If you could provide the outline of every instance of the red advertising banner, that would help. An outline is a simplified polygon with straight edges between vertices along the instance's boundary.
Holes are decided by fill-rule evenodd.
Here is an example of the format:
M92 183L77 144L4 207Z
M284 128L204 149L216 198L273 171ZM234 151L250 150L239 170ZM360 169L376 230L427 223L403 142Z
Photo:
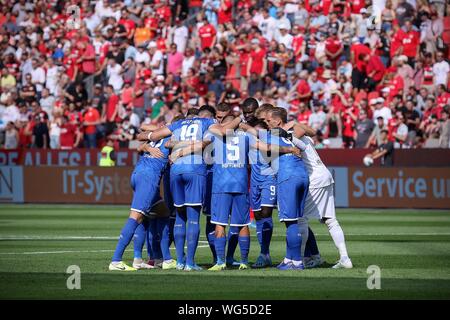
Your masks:
M348 207L395 208L429 208L450 209L450 168L404 168L348 168ZM336 181L338 187L340 182Z
M0 166L12 166L16 165L31 166L97 166L100 156L100 149L48 150L26 149L24 150L0 150ZM398 167L418 167L422 166L433 167L442 167L450 165L450 149L412 149L410 150L395 150L394 155L394 165ZM353 166L363 166L362 159L371 150L363 149L322 149L318 151L324 163L328 166L340 166L344 167ZM135 150L125 149L116 150L117 157L116 166L134 166L138 160L139 156ZM379 166L378 160L375 165Z
M24 202L39 203L75 203L98 204L130 204L132 197L132 190L130 184L130 177L133 167L119 167L111 168L89 167L23 167L23 174Z

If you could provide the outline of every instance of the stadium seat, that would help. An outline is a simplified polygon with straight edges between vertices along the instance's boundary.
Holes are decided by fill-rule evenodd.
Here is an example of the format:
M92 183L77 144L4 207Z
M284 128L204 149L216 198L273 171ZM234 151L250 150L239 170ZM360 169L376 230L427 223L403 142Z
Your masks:
M443 38L444 43L449 44L450 42L450 30L446 30L448 31L444 31L442 35L442 40Z

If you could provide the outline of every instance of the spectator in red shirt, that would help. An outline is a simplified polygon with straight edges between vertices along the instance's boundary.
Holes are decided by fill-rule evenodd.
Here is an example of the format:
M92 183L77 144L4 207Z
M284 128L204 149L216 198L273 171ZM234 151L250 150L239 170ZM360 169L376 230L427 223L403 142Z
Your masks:
M402 52L408 59L408 64L410 64L412 68L414 68L415 62L419 55L420 36L419 32L413 30L413 28L411 20L405 20L405 31L401 38L402 46Z
M308 125L309 121L309 118L312 112L307 108L305 103L303 102L299 104L299 112L297 117L297 121L302 124Z
M330 37L326 39L325 44L325 52L330 61L331 61L333 69L335 69L338 61L342 53L344 48L341 40L338 38L337 33L337 29L331 27L330 32Z
M60 148L64 150L69 150L78 147L81 140L81 133L78 128L76 124L74 123L69 122L69 118L66 116L64 116L60 119L62 119L60 135Z
M92 106L88 105L85 109L83 116L84 135L84 139L85 147L90 148L97 148L97 139L96 135L97 131L97 127L100 123L100 115L96 108Z
M120 119L118 115L119 107L119 97L114 93L114 89L110 84L106 88L105 93L107 98L106 103L106 108L103 109L102 120L105 124L106 136L110 135L114 131L116 124Z
M351 54L351 62L353 66L352 73L352 85L354 90L353 94L355 97L359 90L366 88L366 66L367 62L364 61L364 57L371 54L371 51L369 47L363 44L359 43L359 39L355 37L352 41L353 43L350 48Z
M199 28L198 33L200 40L200 44L202 52L205 48L211 48L215 45L216 41L216 30L213 25L209 23L205 18L204 20L204 24L203 26Z
M374 91L377 86L381 81L383 78L385 71L385 67L381 59L378 55L365 55L363 60L367 63L366 67L367 79L367 87L369 91Z
M260 40L255 38L251 40L252 47L252 51L250 53L250 58L248 62L247 71L247 75L254 73L261 77L261 78L266 74L267 70L267 65L266 52L260 45Z
M220 7L218 13L218 24L225 24L231 22L232 18L232 12L233 2L230 0L221 0Z

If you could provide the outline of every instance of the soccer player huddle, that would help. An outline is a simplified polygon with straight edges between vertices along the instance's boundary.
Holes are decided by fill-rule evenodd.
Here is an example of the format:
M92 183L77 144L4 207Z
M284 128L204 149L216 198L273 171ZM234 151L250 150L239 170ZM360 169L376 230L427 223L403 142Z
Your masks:
M353 268L352 263L348 255L343 232L336 218L334 202L334 181L332 175L322 162L311 138L316 132L308 126L288 121L285 109L268 104L259 105L256 99L248 98L242 103L242 114L237 117L228 104L222 103L215 108L205 105L198 109L190 109L185 117L179 116L166 126L142 125L138 139L144 142L139 147L140 157L131 176L131 183L134 193L129 217L121 232L109 269L113 271L132 271L159 267L165 270L172 269L191 271L203 270L194 260L200 237L200 219L202 212L206 215L205 233L212 254L213 266L207 270L218 271L235 266L240 270L271 267L270 246L273 229L272 211L277 205L279 221L286 226L286 257L276 266L280 270L300 270L317 267L323 263L313 233L308 224L308 219L318 219L326 225L341 257L332 268ZM250 209L254 211L257 238L260 246L260 253L255 263L250 266L248 256L250 248ZM134 259L132 267L122 261L123 252L134 238ZM240 261L235 261L234 254L238 244L240 249ZM149 260L141 258L145 243ZM176 258L169 252L172 241L175 246ZM163 198L159 193L163 183Z

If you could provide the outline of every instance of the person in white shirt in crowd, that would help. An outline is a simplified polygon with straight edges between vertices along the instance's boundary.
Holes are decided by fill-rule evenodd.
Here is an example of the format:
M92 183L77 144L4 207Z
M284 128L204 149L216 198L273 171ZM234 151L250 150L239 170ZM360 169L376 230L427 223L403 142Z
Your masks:
M450 66L448 62L444 60L444 53L440 50L436 55L436 60L437 60L433 65L433 72L435 76L434 79L434 83L436 88L441 84L447 86L448 83L450 79Z
M276 19L269 15L269 13L267 9L261 9L261 11L263 19L259 22L258 27L261 32L263 37L268 41L271 41L274 37L278 29L278 25Z
M275 40L280 44L285 44L283 45L287 48L285 49L291 50L292 48L293 36L287 31L290 30L288 25L283 22L279 26L279 31L276 36Z
M325 133L326 129L326 124L327 116L325 112L323 110L323 105L324 104L320 103L318 105L314 105L312 108L312 112L308 120L308 125L315 130L320 132Z
M46 77L45 88L49 89L48 90L51 95L56 95L59 78L59 68L58 66L54 64L54 62L52 58L48 58L46 62Z
M192 68L196 59L194 55L194 52L192 48L189 47L185 49L184 56L182 64L182 77L186 77L188 75L188 71Z
M172 42L176 44L177 46L177 51L181 53L184 53L187 45L187 43L189 36L189 31L185 24L183 24L183 21L178 18L175 19L176 24L175 26L171 28L170 32L172 37Z
M150 56L146 49L146 45L144 44L142 44L138 46L138 50L136 53L134 60L137 63L141 63L143 62L147 67L150 63Z
M13 122L9 121L6 125L5 134L5 139L3 148L9 150L13 149L17 149L19 144L19 133Z
M156 75L162 75L164 71L164 67L163 56L162 51L158 50L157 45L155 41L151 41L148 46L150 55L151 55L151 59L150 66L152 70L152 73Z
M42 91L46 81L46 77L44 69L41 67L39 61L36 59L32 59L32 66L31 75L32 79L31 81L36 87L36 91L39 97Z
M108 62L107 70L108 84L113 86L115 92L118 94L123 85L122 70L122 69L121 65L116 63L115 59L111 58Z
M53 110L55 102L55 97L51 95L50 96L49 89L45 88L42 91L42 95L40 100L39 103L43 111L44 110L48 115L50 120L54 119L53 118Z
M387 125L389 120L392 118L392 114L391 110L388 106L384 105L385 100L381 97L377 98L370 101L370 105L374 105L375 109L373 113L373 120L375 124L377 123L377 119L378 117L382 117L384 121L384 124Z

